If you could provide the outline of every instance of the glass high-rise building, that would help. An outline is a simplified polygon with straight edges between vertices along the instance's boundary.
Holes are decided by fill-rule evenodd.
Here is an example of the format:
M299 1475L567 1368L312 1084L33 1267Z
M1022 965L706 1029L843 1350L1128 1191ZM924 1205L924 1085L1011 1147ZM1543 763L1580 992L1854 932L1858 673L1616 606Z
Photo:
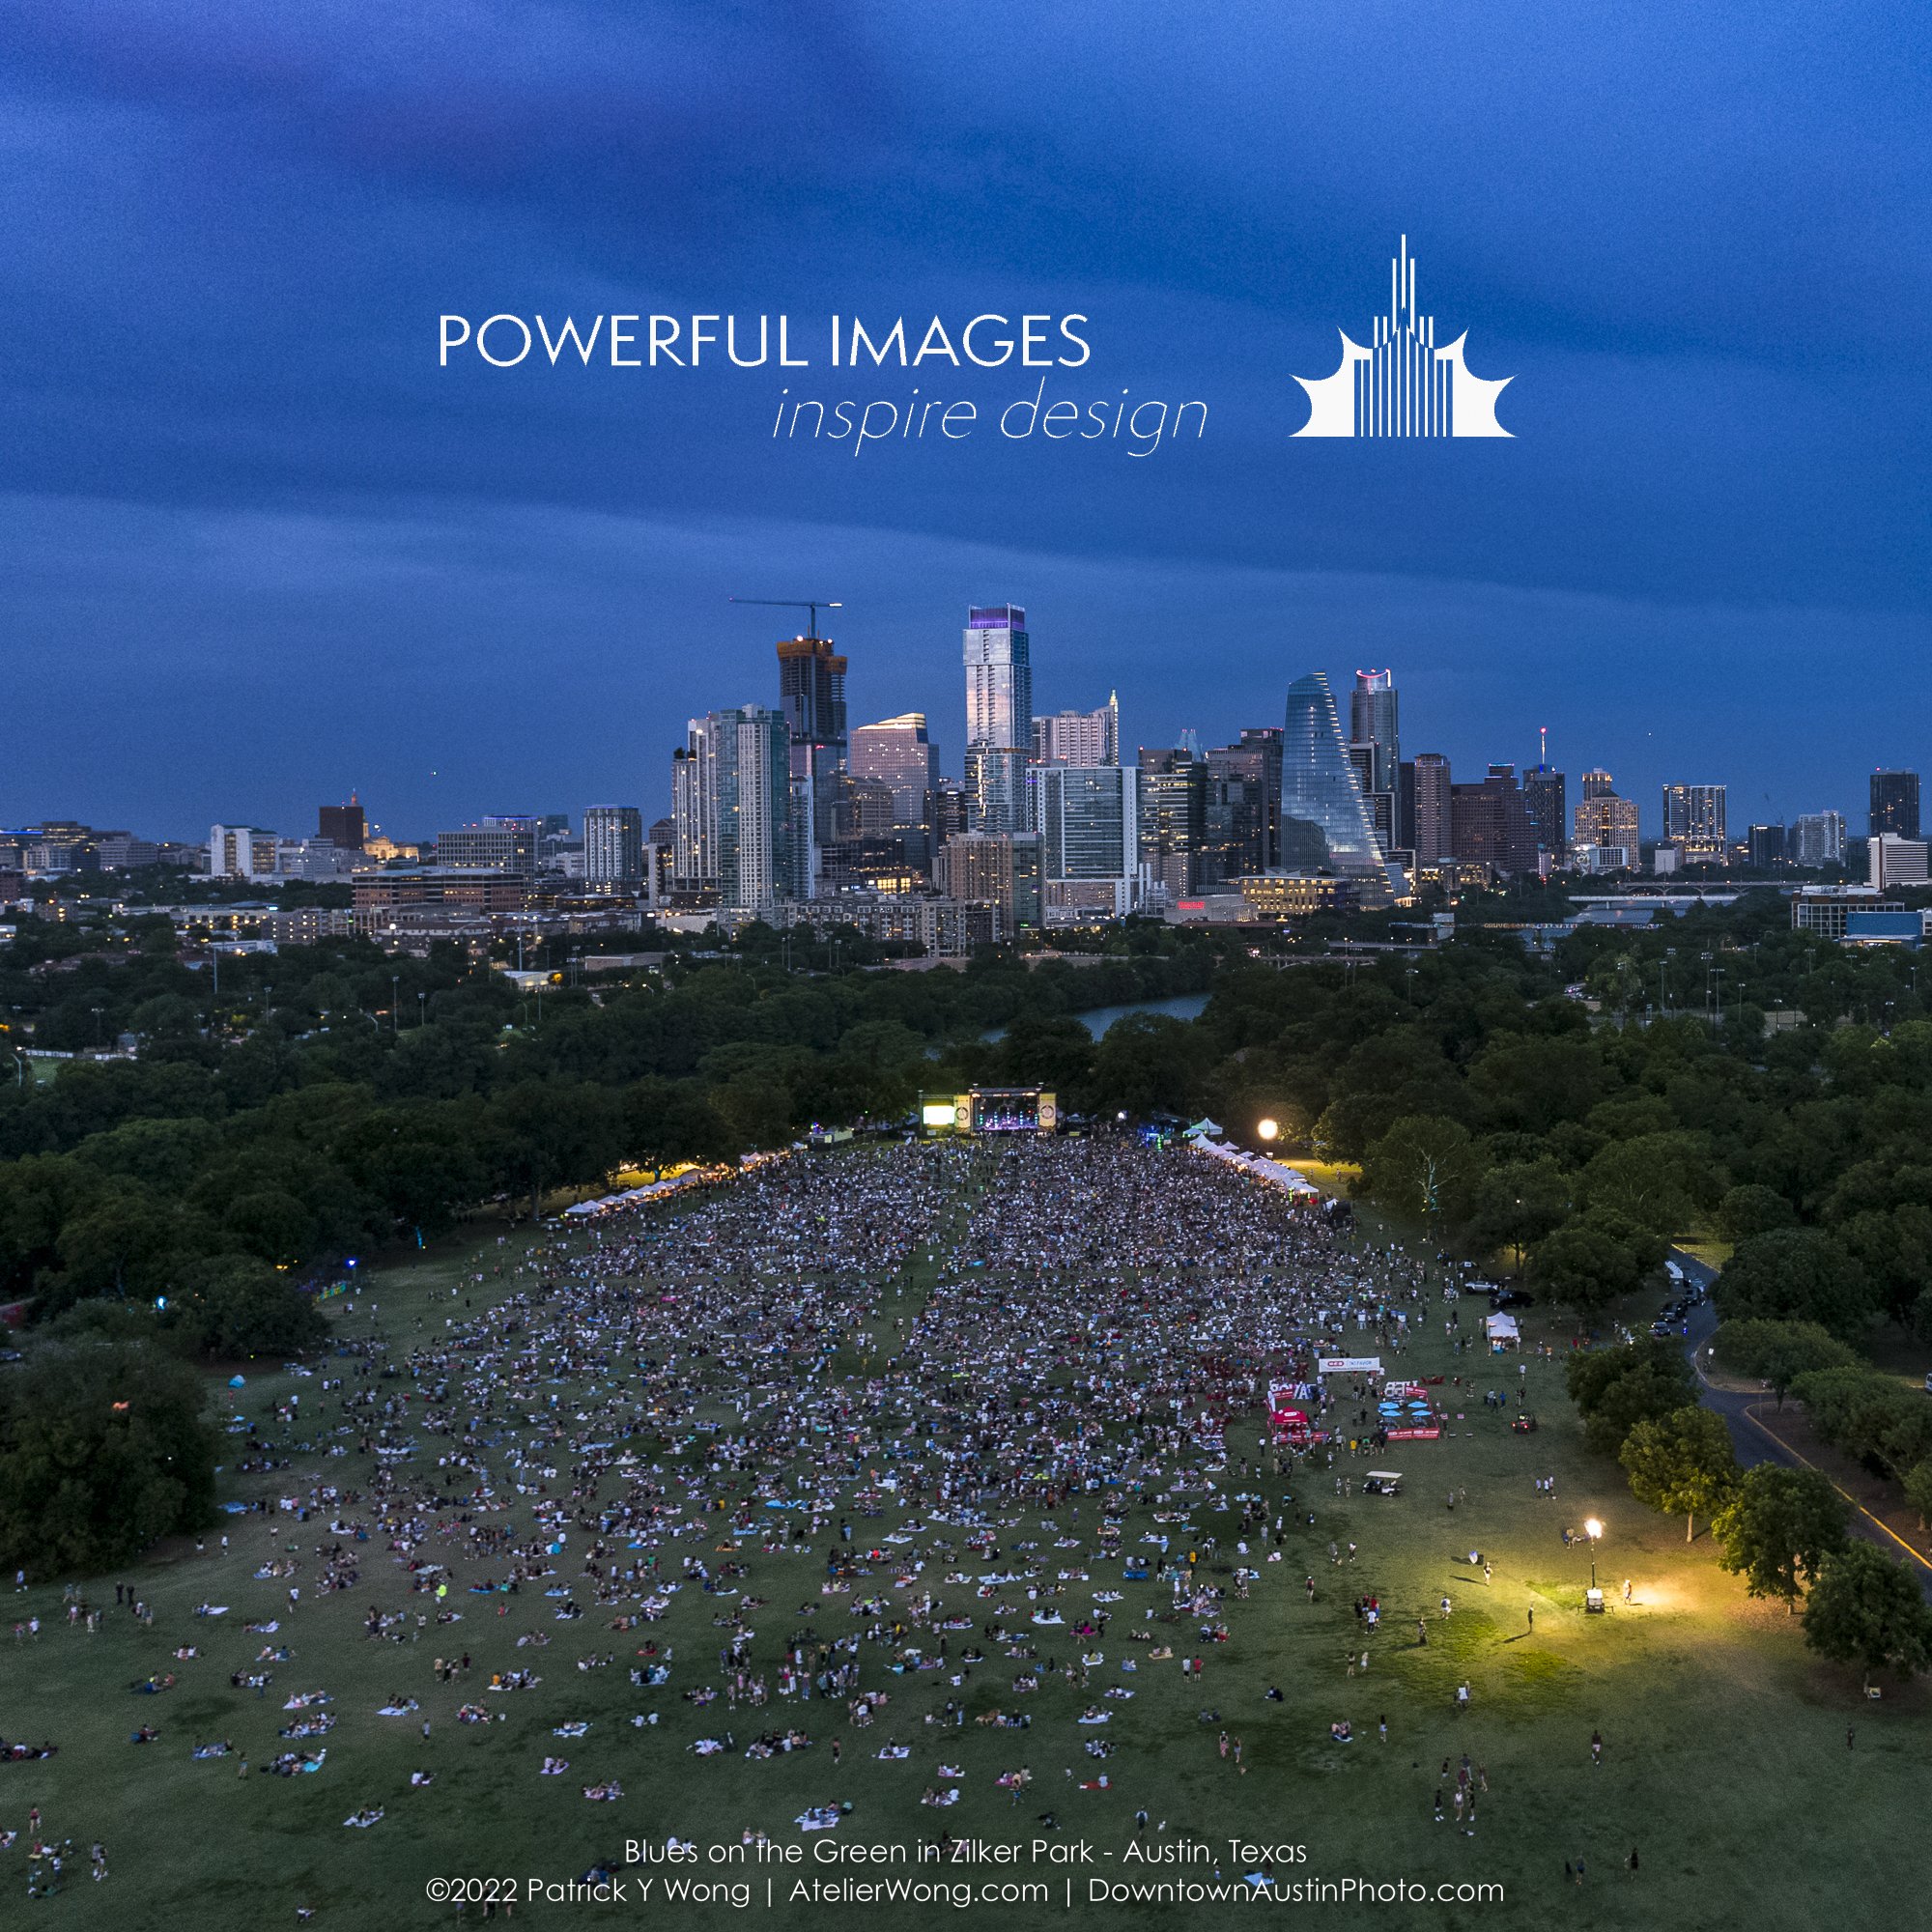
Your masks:
M1208 765L1186 751L1140 749L1137 780L1140 862L1152 881L1164 887L1171 897L1178 898L1199 891L1206 829Z
M1282 737L1280 727L1247 727L1237 744L1208 750L1203 855L1199 887L1204 892L1231 886L1241 877L1257 876L1280 865L1280 830Z
M852 728L847 766L853 777L879 781L892 788L894 823L903 842L907 862L923 868L928 866L937 847L933 827L933 796L940 783L938 753L928 739L926 716L920 712Z
M989 834L1013 834L1029 830L1031 810L1028 788L1028 755L1022 749L978 744L969 746L965 754L964 786L968 831Z
M1373 747L1370 789L1392 794L1396 788L1396 769L1399 762L1398 697L1391 669L1357 670L1350 701L1350 743Z
M671 872L674 889L687 894L716 889L719 877L719 843L716 715L688 720L686 744L672 753L672 846Z
M1559 866L1564 861L1567 849L1567 774L1548 766L1547 761L1529 769L1523 776L1522 789L1537 829L1539 843Z
M966 680L968 744L1025 751L1031 747L1033 699L1029 639L1024 609L1009 606L969 608L963 653Z
M1877 770L1871 773L1869 794L1869 834L1875 837L1887 833L1916 840L1920 835L1919 775L1916 772Z
M1131 908L1138 863L1137 769L1116 765L1093 767L1050 766L1038 772L1044 876L1047 883L1083 882L1111 886L1115 912L1123 914Z
M1385 903L1399 885L1383 857L1368 800L1343 737L1334 696L1325 673L1315 670L1289 687L1282 753L1282 861L1290 870L1328 871L1362 881L1364 904Z
M674 758L674 816L677 822L677 874L680 884L716 884L723 906L759 910L800 893L795 857L805 828L798 826L790 770L791 731L782 713L753 704L712 713L690 724L690 744L681 758ZM712 868L707 878L698 868L708 862Z

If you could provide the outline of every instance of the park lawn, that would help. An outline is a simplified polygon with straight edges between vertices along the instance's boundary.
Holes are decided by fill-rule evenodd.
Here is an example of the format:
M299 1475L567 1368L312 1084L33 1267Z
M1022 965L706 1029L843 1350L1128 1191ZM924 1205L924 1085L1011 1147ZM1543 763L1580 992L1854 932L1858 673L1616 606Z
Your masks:
M1504 1902L1411 1908L1406 1923L1540 1929L1573 1914L1588 1925L1812 1927L1821 1913L1894 1912L1922 1887L1921 1801L1932 1708L1918 1690L1865 1705L1853 1674L1816 1664L1782 1609L1748 1603L1705 1538L1637 1507L1615 1469L1584 1451L1554 1357L1531 1359L1526 1389L1543 1429L1517 1436L1479 1390L1516 1378L1514 1363L1451 1352L1437 1321L1404 1366L1471 1379L1473 1397L1447 1383L1451 1434L1338 1465L1402 1468L1409 1483L1400 1498L1336 1497L1332 1474L1306 1471L1293 1486L1304 1521L1244 1603L1229 1603L1224 1648L1146 1616L1168 1593L1099 1568L1066 1599L1069 1625L1092 1587L1123 1590L1089 1691L1059 1682L1017 1699L996 1646L967 1687L969 1709L1031 1709L1030 1731L924 1725L951 1688L881 1673L885 1650L866 1646L866 1679L893 1699L870 1731L845 1727L839 1705L775 1698L761 1711L694 1710L678 1693L717 1681L715 1600L687 1587L659 1625L616 1634L596 1607L567 1626L534 1591L499 1601L452 1592L464 1619L401 1645L362 1637L365 1607L420 1608L372 1531L360 1587L284 1610L284 1584L251 1573L293 1542L306 1560L327 1523L236 1517L229 1557L173 1548L123 1577L158 1608L152 1632L112 1608L113 1577L87 1586L109 1605L98 1638L64 1627L57 1583L12 1600L49 1626L31 1648L0 1627L0 1735L60 1744L55 1760L0 1766L0 1828L22 1828L30 1803L81 1852L56 1911L72 1926L260 1928L313 1905L318 1926L405 1928L449 1922L422 1894L432 1876L573 1877L633 1837L734 1844L748 1827L807 1850L803 1867L726 1866L697 1875L773 1879L783 1922L845 1924L854 1907L782 1903L796 1877L838 1877L790 1821L806 1805L848 1798L857 1808L830 1840L916 1842L938 1833L1031 1841L1051 1810L1059 1846L1085 1839L1099 1862L993 1868L861 1867L858 1877L1037 1878L1082 1900L1088 1878L1209 1880L1214 1865L1122 1865L1137 1805L1151 1813L1153 1841L1207 1840L1231 1877L1230 1835L1309 1848L1284 1877L1501 1883ZM445 1251L381 1272L344 1323L359 1330L376 1299L399 1350L472 1299L508 1292L494 1236L472 1252ZM826 1637L851 1627L844 1597L820 1597L824 1537L810 1554L765 1557L748 1546L760 1659L807 1618ZM336 1698L324 1771L290 1780L188 1758L190 1745L227 1736L257 1765L276 1751L285 1695L318 1688ZM1441 1762L1465 1750L1489 1776L1473 1837L1431 1820ZM1635 1601L1599 1619L1581 1612L1590 1555L1560 1537L1594 1513L1606 1524L1598 1566L1611 1596L1629 1575ZM226 1683L264 1642L294 1646L265 1700ZM1374 1589L1385 1607L1367 1677L1349 1677L1344 1659L1364 1646L1349 1602ZM811 1750L754 1764L740 1754L749 1736L791 1723L813 1734ZM633 1690L626 1667L645 1635L675 1649L668 1687ZM319 1379L252 1375L231 1414L296 1391L319 1406ZM1125 1639L1135 1627L1208 1659L1198 1683ZM964 1768L959 1804L939 1812L918 1804L941 1758ZM1072 1722L1108 1682L1135 1690L1098 1733ZM934 1562L921 1580L981 1619L989 1612ZM1218 1907L1140 1906L1133 1922L1178 1926ZM490 1669L539 1669L535 1690L486 1694ZM469 1682L437 1687L431 1659L470 1650ZM923 1261L881 1301L894 1314L930 1287ZM1019 1925L1043 1908L980 1904L969 1922ZM0 1860L0 1894L25 1885L24 1834ZM505 1709L508 1721L464 1728L453 1714L466 1699ZM171 1667L182 1685L158 1698L129 1694L129 1681ZM700 1761L683 1747L730 1727L739 1749ZM367 1465L354 1456L295 1459L355 1483ZM1015 1806L993 1779L1025 1764L1035 1781ZM103 1838L113 1877L90 1886L84 1849ZM1332 1923L1387 1922L1389 1907L1340 1906ZM585 1804L582 1784L621 1778L621 1804ZM350 1811L376 1802L388 1813L371 1832L344 1830ZM374 1715L394 1690L422 1700L414 1718ZM1041 1630L1037 1648L1064 1662L1081 1640ZM1244 1775L1217 1754L1223 1725L1245 1745ZM274 1478L223 1478L223 1494L273 1492ZM1564 1862L1585 1860L1587 1903L1564 1889ZM282 1611L280 1634L248 1637L240 1624ZM1360 1545L1354 1566L1329 1567L1329 1540ZM1097 1733L1120 1747L1103 1766L1079 1748ZM890 1737L913 1746L904 1764L868 1755ZM571 1760L567 1777L536 1775L547 1750ZM1457 1557L1474 1548L1491 1558L1493 1583ZM853 1520L857 1540L895 1528L890 1518ZM583 1740L554 1739L554 1724L590 1719ZM1103 1769L1114 1788L1083 1793L1075 1781ZM580 1673L577 1658L609 1651L614 1664ZM153 1746L126 1742L143 1720L163 1733ZM230 1605L220 1620L191 1617L202 1600ZM1353 1745L1329 1741L1338 1718L1353 1722ZM530 1631L553 1634L544 1649L513 1648ZM1619 1867L1634 1845L1643 1863L1635 1882Z
M1350 1198L1353 1185L1361 1177L1362 1169L1358 1163L1345 1162L1326 1162L1310 1158L1283 1156L1282 1164L1294 1170L1325 1195L1346 1199Z

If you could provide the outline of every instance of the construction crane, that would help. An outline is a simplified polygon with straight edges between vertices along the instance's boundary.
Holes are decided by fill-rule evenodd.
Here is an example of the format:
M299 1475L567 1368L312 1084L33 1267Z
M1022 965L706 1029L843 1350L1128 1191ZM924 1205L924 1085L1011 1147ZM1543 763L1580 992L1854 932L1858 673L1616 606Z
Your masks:
M782 600L743 598L732 596L727 601L737 604L781 608L807 609L810 614L807 638L817 641L816 613L819 608L834 609L842 608L841 602L837 600Z

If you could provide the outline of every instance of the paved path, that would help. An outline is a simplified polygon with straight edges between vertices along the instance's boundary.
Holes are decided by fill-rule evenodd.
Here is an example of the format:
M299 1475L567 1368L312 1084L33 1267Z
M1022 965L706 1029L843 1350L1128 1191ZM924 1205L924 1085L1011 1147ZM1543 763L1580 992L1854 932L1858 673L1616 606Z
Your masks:
M1722 1390L1709 1383L1701 1365L1702 1352L1719 1323L1713 1304L1708 1298L1692 1310L1684 1346L1697 1380L1701 1402L1722 1416L1730 1433L1739 1463L1746 1467L1768 1462L1794 1468L1814 1466L1750 1412L1758 1398L1745 1393ZM1932 1603L1932 1563L1834 1483L1851 1509L1851 1531L1877 1545L1895 1558L1902 1554L1919 1580L1922 1594ZM1675 1249L1671 1254L1689 1278L1708 1288L1716 1279L1716 1270Z

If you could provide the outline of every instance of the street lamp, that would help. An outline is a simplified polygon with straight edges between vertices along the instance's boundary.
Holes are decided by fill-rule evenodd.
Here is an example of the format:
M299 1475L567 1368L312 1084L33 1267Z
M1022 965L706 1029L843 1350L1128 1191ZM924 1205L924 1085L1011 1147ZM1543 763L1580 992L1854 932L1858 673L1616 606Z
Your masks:
M1600 1520L1593 1517L1586 1520L1583 1526L1590 1543L1591 1552L1591 1588L1597 1588L1596 1560L1595 1552L1598 1541L1604 1533L1604 1525Z
M1272 1143L1279 1135L1279 1125L1273 1118L1264 1118L1258 1122L1256 1131L1260 1139L1267 1143Z

